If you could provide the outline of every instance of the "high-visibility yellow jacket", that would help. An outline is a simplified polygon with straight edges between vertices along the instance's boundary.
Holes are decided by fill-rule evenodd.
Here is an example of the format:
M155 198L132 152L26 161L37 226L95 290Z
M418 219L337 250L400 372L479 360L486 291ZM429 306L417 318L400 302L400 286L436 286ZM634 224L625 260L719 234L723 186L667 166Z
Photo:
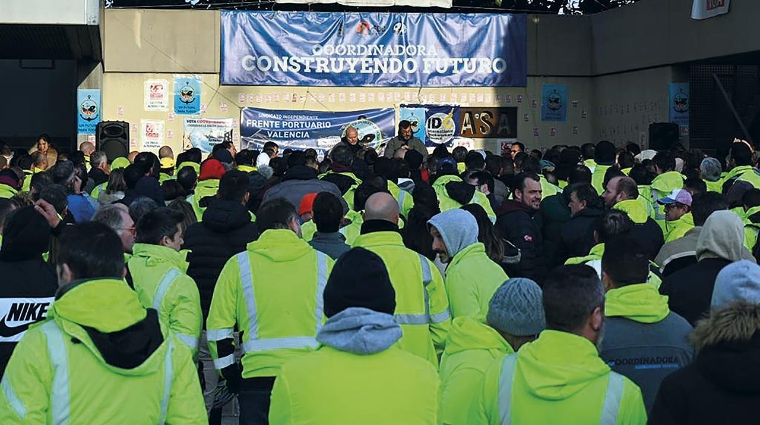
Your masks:
M449 305L441 274L431 261L404 246L401 235L396 232L383 231L360 235L354 242L353 246L366 248L381 257L386 266L396 293L396 305L395 316L397 321L402 327L404 335L399 342L401 348L428 360L437 367L438 363L437 353L442 351L450 323Z
M611 168L611 165L607 165L597 164L592 172L592 179L591 183L594 188L600 196L604 192L603 181L604 181L604 177L608 169Z
M460 177L452 175L446 175L444 176L438 177L432 186L436 193L438 199L441 212L447 211L451 209L459 208L463 205L450 197L446 189L446 184L450 182L463 182ZM491 221L495 223L496 216L487 197L483 192L475 191L473 197L469 203L474 203L483 207Z
M141 305L136 294L122 280L104 279L80 282L52 304L46 321L31 328L16 347L0 386L0 424L150 424L161 423L184 424L208 424L196 367L187 348L170 333L152 352L140 347L129 359L126 350L118 350L119 361L134 361L137 366L129 368L115 366L114 352L103 354L99 348L104 345L120 346L117 338L107 342L105 335L121 332L145 320L147 312ZM92 335L99 335L100 343L93 341Z
M275 383L272 393L269 420L270 424L285 425L305 424L320 425L368 425L409 424L432 425L438 424L439 394L439 380L435 370L428 362L394 346L380 353L360 355L342 351L323 345L315 352L306 354L285 364Z
M670 221L666 221L666 227L667 231L665 235L665 243L671 242L679 238L684 236L688 231L694 228L694 222L693 217L691 212L687 213L677 220Z
M458 317L453 320L448 336L444 353L441 360L440 371L442 390L442 407L443 423L451 425L467 424L470 406L479 390L485 371L495 359L514 352L513 348L507 342L498 332L489 326L479 322L470 317Z
M482 387L476 395L469 418L471 424L555 424L563 423L592 424L646 424L647 417L640 389L629 379L611 371L609 366L599 357L597 349L588 339L569 333L550 330L544 330L536 341L523 345L519 352L494 361L486 371Z
M446 270L445 286L449 301L450 309L453 318L464 316L470 316L480 321L484 321L491 298L495 292L508 278L504 270L487 256L484 244L478 242L467 247L456 254L449 264Z
M134 288L138 295L141 303L146 308L156 309L159 313L161 324L176 334L191 350L194 357L199 347L199 340L202 330L203 319L198 288L194 280L186 274L188 264L183 258L180 252L164 246L136 243L133 248L133 254L127 263L134 283Z
M664 232L666 231L665 218L665 211L664 206L659 204L657 201L668 196L674 189L681 189L686 176L674 171L670 171L659 175L654 178L651 185L652 205L655 210L655 220L660 226Z
M387 181L389 191L394 198L398 202L399 206L399 213L405 217L408 217L409 212L414 205L412 194L403 190L395 183L391 181Z
M196 215L198 222L202 221L203 212L204 212L206 208L200 206L200 201L207 196L216 196L218 189L220 180L216 179L207 179L209 180L199 181L197 184L193 194L189 197L188 202L190 202Z
M216 368L220 370L234 363L234 353L225 353L219 356L217 342L232 338L235 327L242 331L242 346L244 353L242 360L243 378L278 376L281 365L287 360L304 353L317 346L315 338L324 321L322 294L334 261L326 255L315 250L289 229L271 229L263 232L257 241L249 243L246 250L227 261L216 283L207 322L207 335L209 346Z

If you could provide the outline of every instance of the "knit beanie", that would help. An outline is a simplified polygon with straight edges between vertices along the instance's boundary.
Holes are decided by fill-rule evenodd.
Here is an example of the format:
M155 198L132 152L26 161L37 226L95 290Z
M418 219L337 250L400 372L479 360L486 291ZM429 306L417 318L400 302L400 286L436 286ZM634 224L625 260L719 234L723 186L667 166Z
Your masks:
M39 256L48 250L50 245L51 233L50 227L44 217L36 211L33 206L28 206L20 209L14 212L9 221L3 230L3 237L2 246L0 253L3 259L29 259Z
M230 152L226 149L218 149L217 151L213 153L213 159L215 159L223 163L230 164L233 162L233 158Z
M363 248L353 248L340 256L332 270L323 293L325 315L329 318L348 308L361 307L382 313L393 314L396 306L395 297L395 291L391 283L385 264L379 256L370 251Z
M703 159L700 165L700 171L704 176L705 180L709 181L714 182L718 181L722 172L722 166L719 160L712 157L707 158Z
M226 172L226 168L224 166L219 160L213 159L208 159L201 164L200 168L200 172L198 180L201 181L212 179L221 179L222 175Z
M512 336L530 336L539 334L546 327L545 316L542 299L542 290L533 280L522 278L512 278L503 283L495 292L489 304L489 310L487 314L487 322L493 327Z
M738 301L743 301L752 304L760 304L760 266L748 260L741 260L728 265L722 269L716 278L711 303L711 308L719 308Z

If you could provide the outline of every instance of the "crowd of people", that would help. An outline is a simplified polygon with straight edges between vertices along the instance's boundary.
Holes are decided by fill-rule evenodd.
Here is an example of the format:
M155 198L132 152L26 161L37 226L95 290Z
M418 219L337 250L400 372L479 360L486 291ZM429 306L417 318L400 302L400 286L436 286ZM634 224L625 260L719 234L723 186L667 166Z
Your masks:
M315 150L288 150L268 141L261 150L237 150L232 142L219 143L205 156L197 147L175 155L170 147L111 159L86 141L73 153L56 152L46 135L30 151L0 148L0 423L221 424L223 407L236 398L242 424L546 424L701 424L754 422L754 402L760 399L760 333L760 243L760 174L753 145L740 139L732 142L727 159L680 147L658 152L607 142L529 151L519 141L503 154L439 145L429 153L405 120L382 154L363 145L355 128L346 128L346 137L322 159Z

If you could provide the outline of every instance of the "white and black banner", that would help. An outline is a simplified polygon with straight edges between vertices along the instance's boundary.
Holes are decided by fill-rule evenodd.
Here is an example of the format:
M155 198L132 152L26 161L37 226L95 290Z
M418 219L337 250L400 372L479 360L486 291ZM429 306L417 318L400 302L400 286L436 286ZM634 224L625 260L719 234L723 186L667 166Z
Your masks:
M29 326L46 318L49 307L55 301L53 296L48 298L0 298L0 342L18 342L23 336Z

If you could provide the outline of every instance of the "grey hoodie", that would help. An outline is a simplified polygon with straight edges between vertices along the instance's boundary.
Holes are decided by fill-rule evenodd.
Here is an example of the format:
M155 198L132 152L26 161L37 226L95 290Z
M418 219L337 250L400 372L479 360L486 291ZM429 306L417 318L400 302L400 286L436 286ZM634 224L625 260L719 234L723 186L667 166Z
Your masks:
M458 253L467 247L478 242L478 236L479 230L477 222L474 216L466 210L457 209L453 209L438 214L432 217L428 222L428 224L435 227L439 232L447 250L448 255L451 259Z
M374 354L388 349L402 337L402 331L392 315L377 312L369 309L355 307L344 310L328 319L316 336L317 341L338 350L359 354Z
M697 262L707 258L719 258L731 261L738 261L750 257L754 263L754 258L745 254L746 249L744 246L744 225L741 219L736 213L726 210L714 211L709 217L708 217L698 238L696 249Z

